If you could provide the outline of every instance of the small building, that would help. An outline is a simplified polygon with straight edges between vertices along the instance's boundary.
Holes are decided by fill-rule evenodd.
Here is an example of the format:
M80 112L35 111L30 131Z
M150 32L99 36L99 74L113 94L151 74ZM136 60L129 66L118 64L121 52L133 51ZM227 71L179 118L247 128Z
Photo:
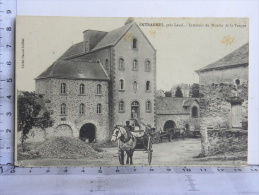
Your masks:
M172 97L175 97L175 94L178 86L179 86L183 94L183 97L190 97L190 89L191 91L190 86L189 84L180 83L182 84L174 85L172 86L171 91Z
M159 97L156 99L157 105L157 129L160 130L164 131L169 128L185 128L189 130L192 129L199 129L199 124L200 112L199 103L198 99L194 98L183 98L163 97Z
M245 125L247 127L248 117L248 94L249 50L249 43L247 43L242 46L234 51L215 62L208 65L196 71L199 75L200 93L203 97L200 99L201 117L204 121L204 125L211 126L222 126L230 128L240 128Z
M239 85L244 82L248 82L248 77L249 55L249 43L247 43L242 46L229 54L218 60L196 71L198 73L199 77L199 84L202 85L220 84L221 83L234 84Z

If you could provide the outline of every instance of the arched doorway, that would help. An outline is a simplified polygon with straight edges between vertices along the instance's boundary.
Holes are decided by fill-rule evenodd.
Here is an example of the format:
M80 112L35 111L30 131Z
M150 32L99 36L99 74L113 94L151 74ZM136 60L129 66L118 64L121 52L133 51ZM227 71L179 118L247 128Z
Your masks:
M139 102L137 101L133 101L131 105L131 118L139 118L140 116Z
M83 125L80 129L79 137L82 141L86 141L88 138L88 142L91 143L95 141L96 137L96 128L94 124L90 123L87 123Z
M164 125L164 131L167 131L169 129L175 128L176 126L175 122L171 120L168 120Z

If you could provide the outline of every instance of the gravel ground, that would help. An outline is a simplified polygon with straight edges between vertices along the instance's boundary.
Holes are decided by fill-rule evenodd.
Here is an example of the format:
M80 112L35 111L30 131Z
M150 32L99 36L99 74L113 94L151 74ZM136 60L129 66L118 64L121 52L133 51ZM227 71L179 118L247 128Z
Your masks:
M195 158L200 154L201 150L200 138L188 138L184 140L172 140L172 142L166 142L153 145L153 149L152 166L188 166L228 166L242 166L246 165L246 158L230 158L225 155L209 157L201 158ZM23 166L119 166L118 155L118 147L106 147L101 149L104 157L100 159L92 159L88 158L78 159L62 159L62 160L54 158L42 158L27 160L22 160L20 165ZM142 166L148 164L148 154L144 152L140 151L135 151L133 156L133 160L134 166ZM236 155L230 154L228 156L234 156Z

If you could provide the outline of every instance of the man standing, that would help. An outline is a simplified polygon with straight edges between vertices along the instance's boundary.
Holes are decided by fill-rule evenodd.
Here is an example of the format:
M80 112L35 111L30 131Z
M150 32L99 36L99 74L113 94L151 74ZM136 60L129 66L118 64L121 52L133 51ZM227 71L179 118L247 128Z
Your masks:
M132 126L130 125L130 121L126 121L126 124L125 129L129 131L132 131Z

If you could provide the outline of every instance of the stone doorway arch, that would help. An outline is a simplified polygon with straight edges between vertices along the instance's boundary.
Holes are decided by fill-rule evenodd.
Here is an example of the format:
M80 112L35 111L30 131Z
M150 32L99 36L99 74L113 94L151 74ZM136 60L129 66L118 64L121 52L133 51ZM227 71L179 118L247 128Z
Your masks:
M96 140L96 126L94 124L90 123L87 123L83 125L80 129L79 134L79 138L83 141L85 142L87 139L88 141L86 142L90 143L97 141Z
M166 131L169 129L175 128L176 126L175 122L171 120L169 120L165 122L163 130Z

